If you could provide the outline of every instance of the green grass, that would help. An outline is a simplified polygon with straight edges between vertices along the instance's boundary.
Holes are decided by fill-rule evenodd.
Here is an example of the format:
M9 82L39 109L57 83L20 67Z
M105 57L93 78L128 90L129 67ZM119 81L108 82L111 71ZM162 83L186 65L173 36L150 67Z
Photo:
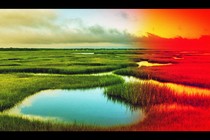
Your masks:
M16 49L18 50L8 49L9 50L0 49L0 73L22 72L43 73L50 73L73 74L91 73L102 72L106 72L122 68L133 66L134 67L138 65L131 61L130 57L134 51L128 50L93 50L89 49L85 50L59 50L31 49L33 50L27 49ZM78 54L80 53L95 53L93 54Z
M124 101L134 105L145 106L159 104L164 102L164 99L162 98L163 94L162 95L163 91L166 93L172 92L171 91L169 88L165 87L161 87L161 88L155 85L151 84L147 82L143 83L137 82L132 82L130 83L119 84L117 85L111 86L106 88L105 93L108 96L121 99L124 100Z
M135 106L150 107L154 105L161 104L170 104L175 103L184 105L188 105L198 107L204 107L202 106L209 107L210 105L210 96L206 95L201 95L196 93L192 94L183 93L179 94L176 93L176 91L171 89L171 88L164 85L162 86L150 83L151 82L130 82L132 83L127 83L119 84L107 87L105 90L105 94L110 98L119 99L123 100L128 103L135 105Z
M25 118L26 117L10 115L0 114L0 131L127 131L131 129L132 129L132 125L120 126L105 127L101 126L93 125L89 125L76 122L72 124L64 123L59 123L54 121L48 120L29 119Z
M72 124L66 124L56 123L51 121L47 121L31 120L25 119L21 117L12 116L4 115L0 115L0 131L95 131L104 130L106 129L98 126L80 124L76 123Z
M167 81L163 81L152 76L151 75L148 71L143 68L145 67L139 68L133 68L129 67L131 68L125 68L119 69L114 71L115 74L128 76L132 76L143 79L150 79L157 80L162 82L166 82ZM162 65L161 67L163 67Z
M36 73L43 73L60 74L84 74L82 73L88 74L102 72L106 72L114 70L119 68L121 67L113 66L75 66L57 67L56 66L50 67L26 67L28 68L22 67L15 67L15 68L7 66L8 67L0 68L0 73L4 73L19 72ZM89 64L84 64L87 65Z
M57 75L56 76L46 75L48 76L19 73L20 74L0 74L1 79L0 80L0 111L2 111L9 108L13 106L18 102L24 99L24 98L41 90L48 89L67 89L84 88L99 87L111 85L118 83L122 83L123 81L120 77L116 76L106 75L108 76L73 76L65 75L61 76Z

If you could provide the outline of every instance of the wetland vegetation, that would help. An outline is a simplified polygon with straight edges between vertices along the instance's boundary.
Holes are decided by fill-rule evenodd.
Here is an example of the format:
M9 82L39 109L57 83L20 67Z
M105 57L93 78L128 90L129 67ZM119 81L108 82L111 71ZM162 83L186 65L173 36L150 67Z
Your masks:
M208 114L210 99L209 94L209 69L208 65L210 56L201 54L204 52L163 51L140 49L0 49L0 103L0 130L41 131L55 130L56 131L70 131L115 130L189 130L208 129L207 124L210 123L206 117ZM123 126L115 126L107 128L95 125L90 125L77 123L71 124L64 124L55 122L48 120L30 119L27 117L4 113L28 97L43 90L54 89L83 89L96 88L100 87L105 89L104 94L110 100L123 103L142 109L145 115L145 120L140 120L134 124L130 124ZM201 88L205 88L207 94L201 94L199 90L193 92L184 90L179 86L180 91L167 85L167 82L186 85ZM123 75L136 77L142 79L151 79L162 84L155 84L148 81L143 82L133 81L128 82L124 81ZM157 63L158 65L154 66L139 66L140 61L145 61L151 63ZM202 115L202 120L198 122L198 115ZM177 120L180 124L176 124L173 120ZM197 115L192 115L192 112L197 112ZM102 76L95 73L104 73ZM171 65L159 65L169 63ZM190 119L187 119L191 113ZM165 118L162 120L157 118ZM167 124L171 124L169 127Z

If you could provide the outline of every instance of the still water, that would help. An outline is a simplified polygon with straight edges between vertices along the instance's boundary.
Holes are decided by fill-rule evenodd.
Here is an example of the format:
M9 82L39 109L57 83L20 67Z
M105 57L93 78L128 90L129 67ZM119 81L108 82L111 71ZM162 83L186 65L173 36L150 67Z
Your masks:
M75 122L85 124L92 124L100 126L108 126L125 125L134 123L142 120L144 116L142 110L139 108L132 109L132 107L121 102L115 102L108 99L103 93L105 88L96 88L92 89L60 90L62 89L54 90L44 90L38 93L27 98L10 110L10 112L17 114L44 117L49 117L55 118L59 121L68 122L66 123L71 123Z

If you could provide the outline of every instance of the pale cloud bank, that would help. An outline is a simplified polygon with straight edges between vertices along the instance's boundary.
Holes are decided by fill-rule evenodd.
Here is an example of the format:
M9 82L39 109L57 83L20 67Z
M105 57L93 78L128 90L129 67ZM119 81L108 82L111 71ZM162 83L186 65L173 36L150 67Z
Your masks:
M0 11L0 47L4 47L3 45L13 44L17 45L24 44L33 45L48 44L69 44L94 43L117 44L130 44L133 40L134 36L125 30L119 30L115 28L106 28L102 26L97 24L93 25L89 25L85 24L83 20L79 18L71 18L63 20L59 20L59 15L53 10L37 10L39 9L31 10L15 10L5 9ZM123 18L127 18L127 14L123 14Z

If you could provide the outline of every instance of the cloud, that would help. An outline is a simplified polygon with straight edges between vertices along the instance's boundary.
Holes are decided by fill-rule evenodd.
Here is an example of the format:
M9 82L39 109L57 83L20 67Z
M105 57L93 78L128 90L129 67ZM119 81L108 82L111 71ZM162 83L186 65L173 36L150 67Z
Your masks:
M126 12L122 11L118 14L123 18L127 20L128 18L129 20L129 16Z
M15 44L52 44L61 43L59 44L66 43L124 43L124 44L132 42L134 36L125 31L120 31L114 28L106 28L97 24L89 26L84 23L82 19L76 18L61 20L59 20L59 15L53 10L9 10L0 10L0 44L6 44L10 43Z
M24 10L26 9L20 10L2 9L0 11L0 27L6 27L4 28L22 26L28 27L32 26L36 27L43 26L50 26L52 21L56 19L57 17L56 13L52 10L38 10L40 9L34 10Z

